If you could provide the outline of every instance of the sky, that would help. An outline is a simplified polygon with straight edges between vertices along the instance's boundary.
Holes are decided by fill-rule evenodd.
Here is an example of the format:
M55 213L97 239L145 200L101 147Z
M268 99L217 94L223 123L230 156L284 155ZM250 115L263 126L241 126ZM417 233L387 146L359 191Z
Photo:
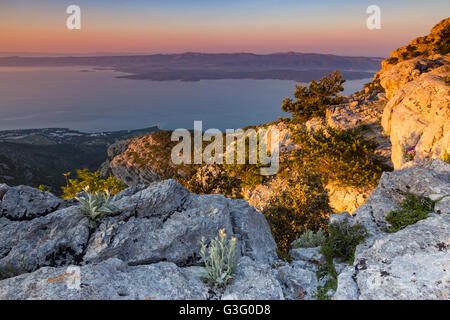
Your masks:
M408 43L413 38L427 34L436 23L450 15L450 0L407 0L336 1L268 0L124 0L120 1L114 0L0 0L0 53L44 53L67 54L124 53L146 54L155 53L205 52L213 53L224 52L243 52L266 53L295 51L357 56L373 56L386 57L393 50ZM81 9L81 30L69 30L66 26L66 8L70 5L78 5ZM381 10L381 30L369 30L366 26L368 5L378 5Z

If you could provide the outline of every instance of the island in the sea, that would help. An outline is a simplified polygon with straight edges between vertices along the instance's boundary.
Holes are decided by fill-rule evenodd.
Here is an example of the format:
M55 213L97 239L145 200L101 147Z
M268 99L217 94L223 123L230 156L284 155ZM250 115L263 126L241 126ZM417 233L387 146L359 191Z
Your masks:
M302 82L308 82L314 79L318 79L334 70L339 69L347 80L353 80L369 78L380 68L382 58L372 57L363 57L341 56L327 54L301 53L294 52L269 54L235 53L217 54L188 52L180 54L162 54L142 55L74 57L26 57L14 56L0 58L0 67L35 66L86 66L95 68L110 69L128 74L119 77L134 79L144 79L156 81L178 80L183 81L215 80L222 79L255 79L260 80L267 79L290 80Z

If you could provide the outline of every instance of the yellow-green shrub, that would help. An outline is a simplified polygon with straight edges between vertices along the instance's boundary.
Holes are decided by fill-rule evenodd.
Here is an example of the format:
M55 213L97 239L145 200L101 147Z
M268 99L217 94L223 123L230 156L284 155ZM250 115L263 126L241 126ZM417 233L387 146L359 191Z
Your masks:
M116 178L114 177L103 177L100 171L93 172L89 172L88 169L83 169L81 170L77 170L77 179L68 179L70 173L65 174L67 185L62 188L63 193L62 198L66 199L70 199L74 197L79 193L84 191L88 187L91 193L102 192L107 190L113 195L123 191L125 189L126 185Z

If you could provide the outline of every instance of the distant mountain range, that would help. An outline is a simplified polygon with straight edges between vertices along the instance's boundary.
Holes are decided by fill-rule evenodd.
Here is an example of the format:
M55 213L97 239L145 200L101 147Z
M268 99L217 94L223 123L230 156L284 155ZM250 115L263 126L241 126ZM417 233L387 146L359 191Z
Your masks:
M362 57L340 56L326 54L300 53L293 52L268 54L239 53L223 54L194 53L189 52L181 54L127 55L119 56L101 56L83 57L79 56L67 57L22 57L16 56L0 58L0 66L84 66L98 68L106 68L131 74L124 78L141 79L147 79L157 81L173 80L192 81L215 79L276 79L302 81L309 81L322 76L336 69L340 70L348 80L368 78L373 76L374 72L380 69L382 58L370 57Z

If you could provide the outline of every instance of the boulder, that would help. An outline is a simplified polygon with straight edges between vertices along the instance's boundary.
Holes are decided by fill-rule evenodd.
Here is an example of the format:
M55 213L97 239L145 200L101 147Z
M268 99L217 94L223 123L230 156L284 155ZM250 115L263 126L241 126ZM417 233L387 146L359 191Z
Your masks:
M238 255L247 255L256 260L264 262L272 262L276 257L275 250L276 246L271 234L269 226L264 217L243 201L237 200L232 200L220 195L206 195L202 196L191 194L174 180L166 180L159 183L154 183L147 188L129 197L125 197L116 202L122 214L104 219L92 236L87 247L84 260L88 262L97 262L113 257L117 257L131 264L146 264L161 261L168 261L183 265L191 264L199 261L200 241L203 236L208 240L217 237L219 229L225 229L226 234L238 238Z
M201 280L193 276L186 271L169 262L162 262L150 265L129 266L119 259L113 258L97 264L90 264L80 267L78 275L72 268L62 267L58 268L46 267L34 272L3 280L0 287L0 299L43 300L135 300L204 299L209 298L208 288ZM78 278L80 282L78 289L75 284Z
M55 211L60 208L64 201L50 193L44 192L28 186L20 186L12 188L4 184L0 186L0 216L4 216L11 220L21 221L26 220L30 220L36 217L43 216Z
M337 215L331 217L337 222L346 220L361 224L366 227L369 235L365 241L356 247L354 264L344 269L338 277L338 288L333 299L369 299L373 300L386 299L437 299L448 300L450 289L450 255L449 251L450 243L450 217L448 213L448 200L450 193L450 165L436 158L425 165L407 168L389 173L384 173L379 185L368 198L366 203L354 212L353 217L341 216L346 219L336 219ZM386 233L383 228L389 224L384 218L390 211L398 208L406 192L412 193L418 196L433 197L437 200L434 211L429 217L405 228L395 233Z
M262 263L270 263L277 259L275 251L276 247L268 224L263 215L256 211L243 200L232 200L220 195L208 195L202 196L190 193L174 180L168 180L146 186L134 187L112 198L118 209L117 214L105 217L95 229L90 229L86 218L80 214L81 206L73 206L41 216L33 215L22 221L15 221L10 213L0 218L0 269L8 276L34 271L45 266L56 267L72 264L79 265L101 262L111 258L118 258L130 265L150 264L165 261L173 262L181 266L187 266L199 262L200 241L203 236L208 241L218 236L218 229L224 229L230 237L236 237L238 241L238 256L247 256ZM36 203L45 209L44 204L48 204L52 209L55 197L49 194L35 192L25 194L27 202ZM9 188L0 205L4 205L9 194L18 195L22 187ZM18 204L25 202L18 197Z
M223 300L284 300L283 291L279 282L273 274L270 265L258 263L244 256L239 262L236 273L231 284L227 286L222 297Z

